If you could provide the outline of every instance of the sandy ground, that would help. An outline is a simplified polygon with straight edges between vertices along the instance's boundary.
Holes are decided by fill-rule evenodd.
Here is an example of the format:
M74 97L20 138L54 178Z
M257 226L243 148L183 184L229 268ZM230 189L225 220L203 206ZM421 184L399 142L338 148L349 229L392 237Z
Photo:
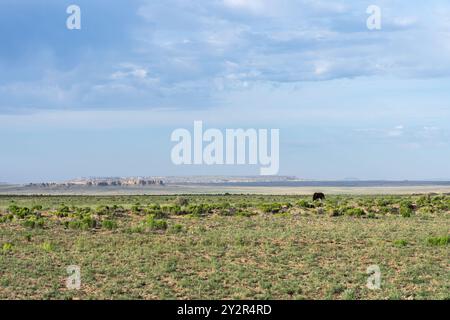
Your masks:
M252 194L297 195L308 195L317 192L323 192L327 194L361 194L365 195L388 194L414 194L437 193L450 193L450 186L425 186L379 187L277 187L255 186L222 186L200 185L174 185L162 186L140 187L73 187L41 188L31 187L9 186L4 185L0 187L0 195L33 195L40 194L63 195L99 195L148 194L158 195L169 194L221 194L225 193L240 194Z

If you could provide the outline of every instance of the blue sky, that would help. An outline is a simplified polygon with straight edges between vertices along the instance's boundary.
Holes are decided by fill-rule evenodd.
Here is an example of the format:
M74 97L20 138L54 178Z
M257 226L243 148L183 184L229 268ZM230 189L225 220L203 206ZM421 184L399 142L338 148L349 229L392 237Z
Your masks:
M0 7L0 181L17 182L59 180L89 176L120 176L208 174L257 175L259 166L174 166L170 159L170 132L179 127L192 128L193 120L203 120L205 127L226 128L280 128L280 174L319 179L450 179L450 3L446 1L387 0L383 1L257 0L74 1L22 1L2 0ZM382 8L382 30L368 30L366 7L373 4ZM66 9L71 3L81 7L81 30L68 30Z

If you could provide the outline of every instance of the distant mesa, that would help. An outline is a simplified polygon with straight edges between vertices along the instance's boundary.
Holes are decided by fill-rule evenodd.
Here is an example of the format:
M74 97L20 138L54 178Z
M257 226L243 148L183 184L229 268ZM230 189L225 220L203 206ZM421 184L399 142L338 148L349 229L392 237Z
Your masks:
M30 183L26 186L33 187L59 187L92 186L97 187L120 186L145 186L160 185L160 186L165 184L162 179L146 178L103 178L99 179L96 178L92 179L80 179L59 183L54 182L34 183Z
M25 187L46 188L71 187L126 187L165 186L170 185L203 184L235 184L240 183L249 184L272 183L278 183L297 182L302 180L291 176L273 176L269 177L261 176L161 176L157 177L153 176L151 177L98 177L80 178L62 182L53 182L31 183L25 185Z

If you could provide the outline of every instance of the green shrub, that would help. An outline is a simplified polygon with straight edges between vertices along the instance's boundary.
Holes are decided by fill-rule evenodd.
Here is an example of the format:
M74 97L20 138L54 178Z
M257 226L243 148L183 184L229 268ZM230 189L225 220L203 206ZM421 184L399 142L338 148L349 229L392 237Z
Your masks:
M31 210L34 211L41 211L43 209L42 205L34 205Z
M165 271L170 273L171 272L175 272L177 269L177 259L175 258L170 258L169 261L166 262Z
M71 229L81 229L81 221L79 220L73 220L69 221L65 221L64 224L65 227Z
M351 208L346 208L344 214L350 216L357 216L359 217L364 215L367 213L361 208L357 208L349 207Z
M8 207L8 211L13 214L17 214L18 213L20 209L17 205L13 204L12 204Z
M231 204L228 202L223 202L218 204L217 205L216 203L215 208L220 210L221 209L227 209L231 208Z
M79 208L78 211L82 214L87 214L91 213L92 209L89 207L85 207L83 208Z
M37 218L33 216L24 221L23 222L23 226L33 229L34 228L43 228L44 226L44 219L40 218Z
M181 207L179 205L171 204L161 205L161 209L160 211L167 215L172 214L177 214L181 211Z
M137 215L141 214L142 210L143 212L143 208L140 205L139 203L135 204L131 207L132 214L133 213L134 214L139 214Z
M448 236L436 237L431 237L427 239L427 244L433 246L445 246L449 244L450 240L450 236L446 235Z
M236 206L243 209L249 208L251 205L249 203L245 202L239 202ZM230 204L228 203L227 203L228 205Z
M167 218L169 214L168 213L170 212L170 208L166 206L160 207L162 206L156 205L151 205L153 206L149 206L147 209L143 210L148 214L154 215L157 219Z
M28 216L32 214L32 212L29 208L25 207L19 207L16 205L10 205L8 209L9 212L19 219L23 219Z
M180 207L185 206L187 206L189 203L189 199L184 197L177 197L175 201L175 204Z
M401 216L405 217L409 217L414 213L415 205L409 200L403 200L400 204L399 212Z
M314 204L304 199L302 199L297 202L297 205L302 208L314 208Z
M90 216L86 216L80 219L74 219L69 221L65 221L64 224L66 228L73 229L78 229L85 230L94 229L98 226L97 220Z
M399 210L400 215L403 217L411 217L412 213L413 215L413 210L409 207L405 206L401 206Z
M190 205L186 208L186 212L189 214L190 214L195 217L199 217L208 214L210 209L208 205L204 204L199 204L197 205Z
M6 216L0 216L0 223L5 223L9 220L8 217L9 216L4 215Z
M109 229L107 230L112 230L117 228L117 222L113 220L103 220L101 224L102 228Z
M2 252L5 253L12 251L13 247L13 244L8 242L7 242L3 244L2 247Z
M98 206L95 211L96 211L96 214L101 216L102 215L108 215L110 212L110 208L108 206L102 205L103 206Z
M322 207L324 206L324 202L323 201L319 199L320 200L317 200L313 201L315 209L316 208Z
M328 214L333 217L334 217L342 215L342 211L338 208L333 207L329 207L327 208Z
M250 217L254 215L255 214L251 212L246 210L239 210L234 214L237 216L246 217Z
M41 244L41 248L46 251L49 252L54 251L55 247L51 242L45 242Z
M68 206L62 205L57 209L56 213L55 211L56 216L61 217L66 217L68 216L70 212L70 208Z
M403 247L407 245L409 243L405 240L401 239L397 240L395 240L394 243L395 246L399 247Z
M81 218L85 216L89 216L92 210L90 207L87 207L83 208L74 208L73 212L68 213L67 216L72 217L74 217Z
M172 226L171 231L174 233L179 233L183 231L183 226L180 224L176 224Z
M386 207L392 204L392 200L390 199L380 198L375 201L376 205L382 207Z
M161 206L158 204L151 203L147 205L147 209L152 210L161 210Z
M160 219L156 219L154 215L147 215L145 222L145 225L151 229L156 230L166 230L167 228L167 222L164 220Z
M378 209L378 211L379 213L384 215L390 213L390 208L388 207L382 207Z
M354 290L352 289L346 289L343 293L343 299L348 300L355 300L356 298L356 294Z
M138 226L133 226L126 229L126 232L129 233L143 233L144 231L144 227L141 225L136 225Z
M234 216L236 213L237 212L236 208L232 207L228 208L220 208L218 212L219 215L224 216Z
M400 206L403 207L410 208L408 209L414 210L415 208L415 206L411 200L404 200L400 202Z
M266 213L279 213L282 209L282 205L279 203L265 203L267 204L262 204L260 207L263 212Z
M97 227L97 222L94 218L90 216L87 216L83 218L81 222L82 222L83 227L93 229Z

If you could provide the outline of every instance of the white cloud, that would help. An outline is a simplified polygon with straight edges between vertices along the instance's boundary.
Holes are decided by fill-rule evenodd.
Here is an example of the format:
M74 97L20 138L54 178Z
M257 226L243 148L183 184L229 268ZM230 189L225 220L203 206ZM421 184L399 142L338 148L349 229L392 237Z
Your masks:
M402 125L397 125L394 129L390 130L388 130L386 134L387 134L388 137L399 137L403 135L404 126Z
M397 17L393 19L393 24L396 26L406 28L404 27L409 27L413 26L417 24L418 20L416 17L409 17L405 16L407 17Z
M329 71L330 63L325 61L320 61L315 63L315 68L314 73L318 76L324 75L325 74Z
M54 57L63 55L54 48L41 58L22 64L31 66L19 76L12 76L21 63L7 64L0 60L0 85L14 83L6 77L24 77L23 90L1 90L0 110L5 110L8 104L19 108L27 103L45 106L74 105L92 108L127 102L125 92L129 92L134 105L145 106L150 99L156 104L165 99L171 102L166 104L187 107L203 100L203 105L213 105L215 96L224 92L251 88L257 82L277 86L293 83L301 84L310 81L324 82L335 79L349 79L380 76L397 79L412 78L438 78L450 75L450 21L445 10L438 11L432 4L413 5L406 11L395 3L390 4L389 10L384 10L385 28L379 32L369 32L365 25L365 8L355 1L299 0L225 0L205 1L166 0L162 1L143 1L144 5L133 11L132 27L127 30L128 46L121 48L119 40L114 54L106 54L92 42L87 52L66 58L61 62ZM50 94L39 94L39 87L45 87ZM424 11L423 6L432 6Z
M133 64L125 63L127 64L122 64L122 70L117 71L112 74L111 75L111 79L116 80L118 80L131 77L132 78L143 79L147 78L148 72L145 68L140 67Z
M242 9L249 10L253 12L261 12L264 8L264 0L223 0L225 5L225 6L236 9Z

